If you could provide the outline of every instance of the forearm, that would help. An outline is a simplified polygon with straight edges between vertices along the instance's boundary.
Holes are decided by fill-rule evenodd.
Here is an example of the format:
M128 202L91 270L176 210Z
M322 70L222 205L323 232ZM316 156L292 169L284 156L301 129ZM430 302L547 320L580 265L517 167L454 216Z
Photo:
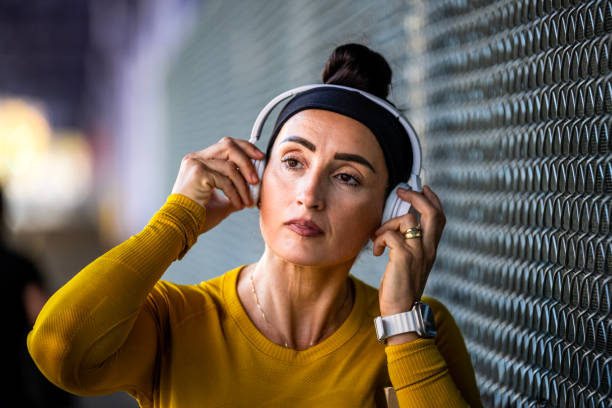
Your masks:
M204 209L185 197L173 194L141 232L101 256L88 265L52 296L43 308L28 338L28 347L34 360L44 374L54 382L66 388L78 387L78 373L82 370L99 366L120 347L127 337L148 293L173 261L181 258L195 241L204 219Z

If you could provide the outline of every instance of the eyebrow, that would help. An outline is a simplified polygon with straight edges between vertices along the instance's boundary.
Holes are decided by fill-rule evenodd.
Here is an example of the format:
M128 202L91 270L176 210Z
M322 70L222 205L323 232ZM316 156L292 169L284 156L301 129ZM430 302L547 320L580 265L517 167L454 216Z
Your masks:
M362 156L356 154L346 153L337 153L334 155L334 159L341 160L356 162L366 166L371 169L375 174L376 172L372 164ZM287 142L294 142L302 145L313 152L315 152L316 148L314 144L303 138L298 136L290 136L281 141L281 144Z

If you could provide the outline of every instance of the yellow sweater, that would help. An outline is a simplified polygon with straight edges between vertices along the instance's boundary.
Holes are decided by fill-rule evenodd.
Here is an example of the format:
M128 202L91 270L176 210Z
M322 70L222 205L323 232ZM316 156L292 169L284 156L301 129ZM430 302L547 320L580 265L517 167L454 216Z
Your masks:
M242 307L236 292L236 281L242 267L234 269L217 278L195 285L180 285L158 280L174 260L181 259L196 240L204 224L205 210L187 197L176 194L171 196L142 231L93 261L51 297L41 312L27 340L29 351L41 371L55 384L73 393L84 395L99 395L123 390L135 397L142 407L340 407L385 406L383 388L393 384L401 407L452 407L481 406L472 366L460 332L450 314L442 304L430 298L424 299L434 310L438 331L436 339L420 339L403 345L385 346L376 341L373 318L379 314L377 290L354 278L355 302L350 315L337 331L320 343L304 351L287 349L270 341L257 330Z

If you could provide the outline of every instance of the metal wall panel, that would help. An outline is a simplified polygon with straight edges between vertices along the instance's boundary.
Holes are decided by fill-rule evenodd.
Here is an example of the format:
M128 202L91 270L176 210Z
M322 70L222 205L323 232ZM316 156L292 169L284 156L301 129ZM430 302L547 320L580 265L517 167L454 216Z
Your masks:
M612 211L612 59L612 10L610 1L517 0L492 2L450 0L423 2L406 18L409 57L406 69L412 118L423 140L425 167L429 182L441 196L448 222L427 291L444 302L453 314L467 340L485 405L497 407L612 407L612 322L610 311L612 284L612 237L610 233L610 215Z

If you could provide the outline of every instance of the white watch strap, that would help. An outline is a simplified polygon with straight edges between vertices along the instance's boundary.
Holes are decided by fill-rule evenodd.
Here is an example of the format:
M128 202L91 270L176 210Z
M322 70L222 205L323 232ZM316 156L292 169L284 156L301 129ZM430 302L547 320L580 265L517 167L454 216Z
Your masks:
M382 325L382 332L385 338L397 335L395 334L414 332L421 332L424 323L420 319L420 314L414 307L411 311L383 317L378 317Z
M385 326L385 331L388 337L401 333L412 332L417 332L422 326L422 322L420 323L418 318L419 314L414 310L389 316L383 318L383 323Z
M375 325L377 334L380 341L383 341L387 338L401 333L416 332L421 336L424 331L424 325L422 320L420 311L418 307L414 307L411 311L383 317L380 316L375 318Z

